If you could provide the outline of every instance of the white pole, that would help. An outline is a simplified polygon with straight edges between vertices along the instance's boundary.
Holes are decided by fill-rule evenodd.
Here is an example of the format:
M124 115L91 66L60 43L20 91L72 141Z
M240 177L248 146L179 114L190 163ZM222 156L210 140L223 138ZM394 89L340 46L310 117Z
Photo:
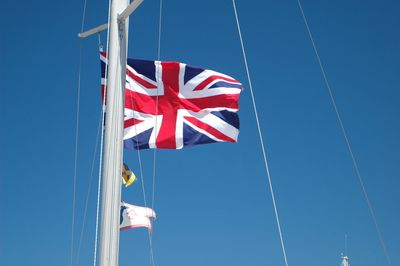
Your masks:
M126 78L126 60L128 33L128 19L118 22L118 14L124 11L129 4L129 0L112 0L111 6L109 41L108 68L107 86L106 107L106 112L103 173L101 221L100 240L100 251L99 260L100 266L118 266L119 240L120 212L121 190L121 181L123 149L123 133L125 86Z

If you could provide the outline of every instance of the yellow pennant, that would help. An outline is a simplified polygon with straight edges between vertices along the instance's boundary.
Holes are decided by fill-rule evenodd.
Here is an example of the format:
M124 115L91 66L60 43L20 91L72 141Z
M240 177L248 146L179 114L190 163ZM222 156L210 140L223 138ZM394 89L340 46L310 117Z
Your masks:
M135 174L131 171L125 163L123 163L122 172L122 179L125 186L126 187L130 186L135 180L136 178Z

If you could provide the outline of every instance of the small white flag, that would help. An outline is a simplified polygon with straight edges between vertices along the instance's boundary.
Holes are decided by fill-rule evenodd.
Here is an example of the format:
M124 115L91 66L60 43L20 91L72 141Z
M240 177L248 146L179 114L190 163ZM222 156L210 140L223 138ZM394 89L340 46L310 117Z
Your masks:
M151 230L152 226L150 218L156 218L155 212L150 208L143 207L137 206L123 202L122 201L120 212L120 230L124 230L132 228L145 227Z

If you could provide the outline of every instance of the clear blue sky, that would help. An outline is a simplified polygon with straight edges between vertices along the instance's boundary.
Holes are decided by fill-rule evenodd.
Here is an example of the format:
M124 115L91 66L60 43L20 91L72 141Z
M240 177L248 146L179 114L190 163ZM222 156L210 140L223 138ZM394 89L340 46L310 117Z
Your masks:
M1 75L0 160L0 266L28 265L37 266L70 265L72 198L79 53L82 44L82 70L77 177L74 258L76 263L86 197L91 177L92 160L98 166L98 156L93 157L100 111L100 67L96 36L82 41L76 37L81 28L83 1L20 1L4 0L0 20ZM296 1L238 1L237 5L272 176L289 265L331 266L340 265L340 255L344 250L344 235L348 234L348 254L354 266L375 266L388 265L360 187ZM240 100L241 133L237 144L223 143L205 145L176 151L158 150L155 203L157 219L154 223L154 253L157 266L203 266L284 265L270 194L268 189L244 65L231 1L184 1L172 0L163 2L161 60L179 61L225 73L241 81L246 86ZM393 265L400 265L400 119L400 33L400 3L391 0L373 1L346 0L330 1L304 1L303 6L333 90ZM157 58L157 46L159 1L146 0L130 20L129 56L151 60ZM122 231L120 246L120 265L149 265L149 248L146 229ZM141 152L144 177L139 176L138 158L136 151L125 151L125 160L141 179L128 189L123 189L123 199L132 204L144 205L140 182L144 179L149 202L151 197L152 161L153 150ZM79 255L79 265L91 265L93 260L97 175L96 170L92 178L87 219ZM98 2L88 1L85 29L106 23L108 4L105 0ZM102 34L104 44L107 36Z

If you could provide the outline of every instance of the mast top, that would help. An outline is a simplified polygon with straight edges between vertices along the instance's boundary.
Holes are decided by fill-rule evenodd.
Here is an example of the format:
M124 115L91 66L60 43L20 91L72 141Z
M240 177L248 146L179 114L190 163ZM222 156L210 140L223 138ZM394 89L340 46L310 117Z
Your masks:
M342 254L342 261L341 266L350 266L349 261L349 257L347 256L343 256Z

